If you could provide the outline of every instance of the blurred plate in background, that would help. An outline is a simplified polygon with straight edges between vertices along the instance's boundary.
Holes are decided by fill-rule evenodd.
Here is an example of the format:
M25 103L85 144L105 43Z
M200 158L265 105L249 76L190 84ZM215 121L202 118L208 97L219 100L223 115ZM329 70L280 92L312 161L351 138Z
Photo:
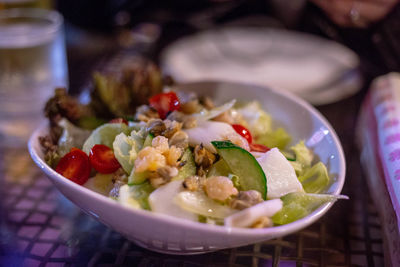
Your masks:
M207 31L181 39L167 47L162 54L161 61L164 72L173 76L177 82L191 82L205 80L217 80L242 82L265 86L289 91L316 105L331 103L355 94L361 87L362 81L358 70L359 60L356 54L340 44L307 34L267 28L223 28L221 29Z

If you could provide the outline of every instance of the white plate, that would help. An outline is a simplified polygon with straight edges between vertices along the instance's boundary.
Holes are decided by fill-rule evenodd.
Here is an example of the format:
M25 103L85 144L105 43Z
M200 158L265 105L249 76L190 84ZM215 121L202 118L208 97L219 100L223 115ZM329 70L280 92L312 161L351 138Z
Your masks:
M34 161L64 195L84 211L144 248L164 253L177 254L192 254L209 252L220 249L236 247L263 241L293 233L313 223L329 210L333 203L326 203L306 217L286 225L262 229L244 229L210 225L184 220L144 210L135 210L125 207L110 199L72 182L57 173L44 162L38 137L47 134L48 130L47 124L43 124L32 135L28 144L29 151ZM293 138L294 142L304 139L306 143L327 166L334 182L326 191L332 194L340 194L345 178L345 161L341 145L334 131L327 121L312 107L302 100L287 93L276 91L266 88L235 83L202 82L178 86L182 90L188 90L211 96L218 103L224 102L233 98L244 100L259 100L262 105L272 116L276 120L287 129Z
M178 82L189 82L207 80L216 80L242 82L266 86L295 93L313 104L324 104L336 101L356 93L361 88L361 79L358 70L359 60L355 53L340 44L307 34L267 28L224 28L204 32L184 38L170 45L162 54L161 59L163 70L174 77Z

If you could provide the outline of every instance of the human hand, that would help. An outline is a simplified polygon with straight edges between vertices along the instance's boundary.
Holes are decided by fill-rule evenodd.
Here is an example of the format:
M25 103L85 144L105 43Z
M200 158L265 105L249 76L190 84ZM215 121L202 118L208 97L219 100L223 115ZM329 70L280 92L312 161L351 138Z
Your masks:
M347 27L356 27L360 28L367 27L371 24L380 20L384 18L399 1L400 0L309 0L322 9L333 22L340 26Z

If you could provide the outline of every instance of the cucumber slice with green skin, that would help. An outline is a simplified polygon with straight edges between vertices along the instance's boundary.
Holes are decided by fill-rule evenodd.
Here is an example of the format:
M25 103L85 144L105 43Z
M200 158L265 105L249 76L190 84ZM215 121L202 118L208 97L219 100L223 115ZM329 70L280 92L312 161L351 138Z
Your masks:
M216 149L219 155L224 159L226 163L235 175L239 176L240 183L241 189L245 191L250 190L255 190L259 191L264 199L266 199L267 191L267 186L265 173L253 155L244 149L240 147L235 145L229 141L212 141L211 143Z

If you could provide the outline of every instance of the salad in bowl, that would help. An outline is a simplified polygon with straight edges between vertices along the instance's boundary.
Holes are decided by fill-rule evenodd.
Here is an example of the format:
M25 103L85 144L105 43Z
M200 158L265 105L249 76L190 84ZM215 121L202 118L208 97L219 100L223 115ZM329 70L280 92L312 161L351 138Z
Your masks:
M68 188L59 188L68 195L81 194L80 200L71 200L102 221L146 247L154 250L171 252L165 244L156 248L149 246L156 238L138 239L142 227L149 228L151 224L178 225L184 236L192 234L197 237L208 231L218 234L212 239L230 234L229 244L221 244L222 240L197 249L194 253L246 244L286 234L306 226L323 214L335 200L347 197L339 194L344 181L344 162L343 153L333 130L311 107L292 96L244 85L219 83L199 83L186 86L160 82L157 90L145 90L150 94L137 103L132 114L123 113L116 105L106 105L111 117L87 116L93 114L93 99L90 112L87 105L81 105L62 89L57 89L54 97L48 101L45 111L50 120L49 127L34 134L29 145L33 158L57 184L68 184ZM292 110L298 110L297 119L287 126L288 114L272 110L287 123L282 123L268 111L264 94L284 105L293 104ZM129 226L118 221L119 227L114 225L110 209L104 216L97 205L95 209L87 203L79 203L89 196L113 208L116 214L118 209L126 216L132 216ZM116 86L117 82L100 74L94 75L98 92L103 87ZM126 109L132 108L127 99L123 99ZM252 239L253 232L267 231ZM291 130L304 123L303 127L292 134ZM326 141L334 148L319 146ZM104 104L108 98L97 93ZM149 225L138 225L143 218ZM236 242L232 242L236 231L239 235ZM167 243L178 237L163 239ZM113 97L126 97L120 92ZM272 108L277 102L269 100ZM177 253L183 253L180 245ZM203 244L210 241L198 240Z

